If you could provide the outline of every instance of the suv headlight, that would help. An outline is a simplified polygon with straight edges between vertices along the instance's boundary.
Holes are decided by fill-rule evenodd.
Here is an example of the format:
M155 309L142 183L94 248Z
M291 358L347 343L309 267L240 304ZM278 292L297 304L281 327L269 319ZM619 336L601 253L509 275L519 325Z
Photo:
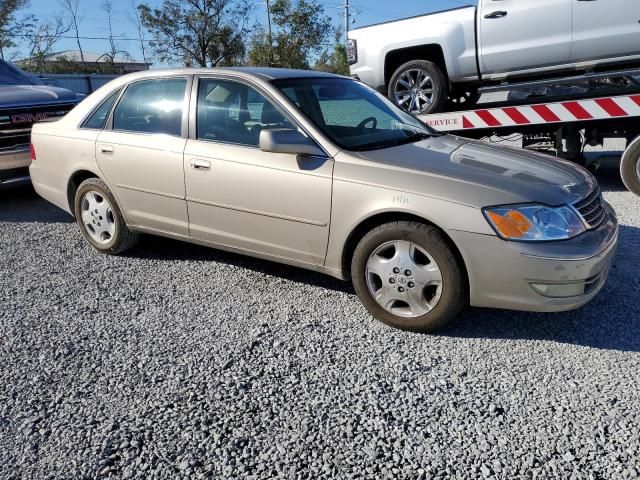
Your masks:
M346 49L346 54L347 62L351 65L356 64L358 59L357 50L357 44L356 40L351 39L347 39L345 47Z
M527 241L542 241L565 240L576 236L586 231L585 226L578 214L574 209L568 206L556 207L550 207L545 205L529 204L522 204L483 208L483 212L487 220L501 238L508 240Z

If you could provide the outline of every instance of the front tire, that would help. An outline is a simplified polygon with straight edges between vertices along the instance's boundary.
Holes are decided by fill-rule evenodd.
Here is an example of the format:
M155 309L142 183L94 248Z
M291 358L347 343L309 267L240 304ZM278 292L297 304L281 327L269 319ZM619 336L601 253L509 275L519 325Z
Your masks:
M389 99L405 111L415 115L422 115L442 111L448 96L447 79L439 67L432 62L423 60L414 60L401 65L394 73L389 83L388 94Z
M621 160L620 170L623 182L628 189L635 194L640 195L640 139L636 143L631 145L624 154Z
M373 316L387 325L404 330L423 332L433 331L445 325L455 318L468 303L464 274L452 250L440 230L428 225L416 222L401 221L384 224L375 228L365 235L356 247L351 267L351 276L355 290L363 304Z
M96 251L106 254L120 254L133 247L139 239L139 235L128 228L116 201L106 184L98 178L91 178L82 182L76 192L74 204L75 217L82 234Z

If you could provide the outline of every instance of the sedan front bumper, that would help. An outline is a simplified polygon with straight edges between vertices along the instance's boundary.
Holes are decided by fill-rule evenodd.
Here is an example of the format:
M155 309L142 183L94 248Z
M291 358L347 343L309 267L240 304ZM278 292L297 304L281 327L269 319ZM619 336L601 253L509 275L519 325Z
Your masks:
M470 287L470 301L472 306L543 312L563 311L579 308L594 298L604 285L616 250L618 237L618 223L612 208L607 206L607 216L599 227L570 240L551 242L516 242L503 240L498 237L457 231L449 233L461 252L468 270Z

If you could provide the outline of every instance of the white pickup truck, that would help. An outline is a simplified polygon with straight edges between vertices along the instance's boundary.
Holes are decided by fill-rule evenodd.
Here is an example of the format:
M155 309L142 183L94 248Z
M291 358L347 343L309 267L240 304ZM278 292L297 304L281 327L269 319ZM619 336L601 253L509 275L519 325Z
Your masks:
M478 7L471 6L354 29L349 34L347 49L352 74L365 83L386 94L406 110L416 114L434 113L443 109L448 98L452 103L476 101L478 86L495 82L560 76L568 73L610 68L624 64L640 64L640 0L478 0Z

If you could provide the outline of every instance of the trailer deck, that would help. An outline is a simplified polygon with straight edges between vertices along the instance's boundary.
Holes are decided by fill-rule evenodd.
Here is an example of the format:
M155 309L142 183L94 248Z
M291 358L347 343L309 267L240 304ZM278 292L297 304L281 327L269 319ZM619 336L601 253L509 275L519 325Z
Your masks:
M555 124L580 123L598 120L620 119L640 117L640 94L565 101L508 106L457 111L419 116L420 120L432 127L441 131L456 132L475 130L494 130L510 127L527 127L539 125L549 126Z

